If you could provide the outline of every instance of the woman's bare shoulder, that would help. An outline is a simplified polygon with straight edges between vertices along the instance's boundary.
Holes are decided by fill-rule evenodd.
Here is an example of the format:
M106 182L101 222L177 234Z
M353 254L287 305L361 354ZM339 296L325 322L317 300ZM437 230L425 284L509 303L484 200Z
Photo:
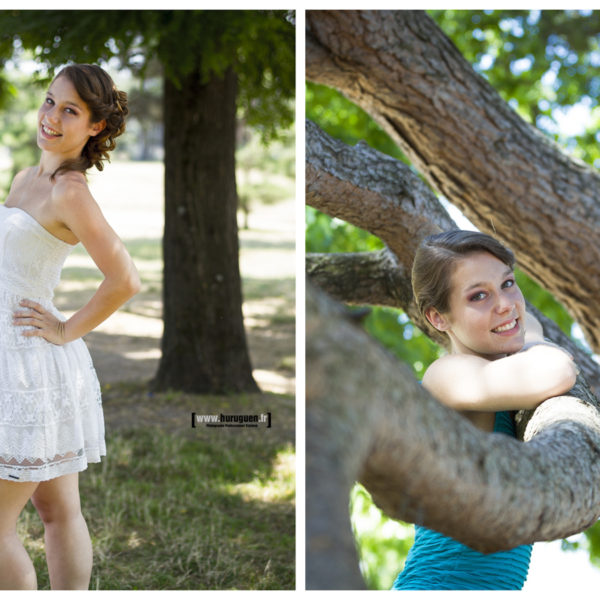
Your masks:
M82 173L75 171L69 171L60 173L56 176L52 191L53 197L58 198L70 197L84 193L89 193L89 188L85 177Z
M28 167L19 171L13 178L11 186L11 190L16 189L20 185L26 181L31 175L35 167Z
M63 214L67 212L86 210L93 209L97 209L97 205L90 191L85 177L81 172L69 171L58 174L52 189L52 204L57 214Z
M22 169L18 171L14 178L14 180L19 180L27 177L28 176L32 174L32 172L37 168L33 166L31 166Z

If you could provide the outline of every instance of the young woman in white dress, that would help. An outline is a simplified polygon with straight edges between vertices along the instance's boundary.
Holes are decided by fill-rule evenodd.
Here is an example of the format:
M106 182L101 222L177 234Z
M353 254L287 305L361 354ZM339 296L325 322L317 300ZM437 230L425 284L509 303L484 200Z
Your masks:
M118 90L106 72L96 65L71 65L61 70L50 86L37 116L37 142L41 152L40 164L17 173L4 205L0 205L0 589L34 589L38 586L34 567L16 532L17 519L30 498L45 526L45 548L52 589L88 589L92 566L92 545L80 507L78 473L105 454L103 421L99 385L82 336L91 331L137 292L141 284L135 267L121 240L109 225L87 187L85 172L94 165L99 169L115 146L114 139L123 132L128 100L125 93ZM105 277L88 303L66 321L50 302L63 263L71 248L80 241Z

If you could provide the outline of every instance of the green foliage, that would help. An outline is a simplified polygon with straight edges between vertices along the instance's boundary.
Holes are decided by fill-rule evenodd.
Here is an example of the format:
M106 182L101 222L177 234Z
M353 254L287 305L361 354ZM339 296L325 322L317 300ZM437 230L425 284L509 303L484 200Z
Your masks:
M305 236L307 252L359 252L377 250L383 248L384 244L375 236L365 231L339 219L334 219L310 207L306 206L306 229Z
M368 145L400 160L406 160L403 154L392 140L368 114L349 100L338 91L309 81L306 85L306 117L318 124L325 132L349 145L354 145L363 139Z
M13 10L5 12L0 20L0 65L12 57L15 47L31 49L42 73L46 67L50 77L59 66L69 62L108 62L111 58L135 72L144 74L150 64L158 60L166 76L178 86L190 73L199 71L206 80L213 75L220 76L230 67L237 73L239 87L238 101L248 123L260 130L265 141L276 137L278 128L289 126L293 120L293 99L295 80L295 27L286 19L287 11L170 11L144 10L100 11L25 11Z
M585 533L589 547L590 560L593 565L600 568L600 520L591 527L585 531Z
M598 53L600 41L600 15L599 11L557 10L492 11L436 10L429 13L478 72L484 76L500 94L520 115L560 143L575 155L592 164L600 158L598 128L600 117L598 98L600 90L600 62ZM565 109L579 104L591 112L581 132L575 136L571 133L564 134L559 131L559 119Z
M239 206L245 215L244 227L248 229L248 220L251 210L257 203L272 204L285 198L294 197L294 190L290 189L290 182L293 182L295 173L295 137L293 128L281 132L277 140L265 145L256 131L244 126L240 135L236 152L236 180Z
M12 168L3 170L0 174L0 193L3 200L8 193L12 179L17 172L35 162L38 152L36 141L36 113L41 100L41 87L30 78L12 70L10 73L5 73L2 79L9 91L3 98L3 109L0 113L0 144L7 152Z
M395 579L402 568L407 554L414 541L414 530L413 526L388 518L375 507L369 494L362 485L356 484L350 494L350 510L355 538L358 543L360 569L369 589L390 589Z
M571 335L574 320L562 305L554 297L554 296L541 287L521 271L516 268L515 275L518 284L526 299L528 300L542 312L556 323L566 335Z
M127 92L128 96L129 117L127 124L128 132L134 132L134 136L125 136L124 142L130 146L134 140L139 149L134 156L141 160L151 160L153 156L153 148L159 145L162 140L155 132L161 131L160 126L163 120L163 79L157 75L149 77L147 73L142 79L135 78L134 84L127 88L120 83L119 87ZM123 148L120 143L118 148Z
M401 360L411 366L414 375L417 379L421 380L427 367L443 354L443 350L418 328L412 324L405 313L401 310L384 307L374 307L364 322L365 329L370 334Z
M295 174L295 132L293 127L280 132L279 139L267 145L263 144L259 134L255 131L244 125L241 140L237 145L236 156L236 167L248 172L257 169L275 176L284 176L293 178Z

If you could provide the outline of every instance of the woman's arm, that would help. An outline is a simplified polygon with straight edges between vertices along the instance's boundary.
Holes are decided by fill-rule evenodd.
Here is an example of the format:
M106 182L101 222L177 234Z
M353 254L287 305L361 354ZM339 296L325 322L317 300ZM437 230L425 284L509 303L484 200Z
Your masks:
M24 336L38 335L55 344L63 344L81 337L92 330L112 314L124 303L140 290L140 280L136 268L122 242L107 222L84 182L66 178L66 181L57 183L52 199L55 214L59 215L64 224L81 242L104 276L104 280L88 303L63 323L59 321L39 305L27 300L21 304L29 310L21 313L15 323L22 325L34 325L37 329L23 331Z
M574 386L576 378L576 366L566 353L556 347L544 344L540 344L522 352L492 361L477 356L462 354L452 354L437 360L429 367L423 379L423 386L441 402L459 411L490 411L532 409L548 398L566 393Z
M540 323L536 317L530 313L526 311L525 318L525 344L544 341L543 329Z

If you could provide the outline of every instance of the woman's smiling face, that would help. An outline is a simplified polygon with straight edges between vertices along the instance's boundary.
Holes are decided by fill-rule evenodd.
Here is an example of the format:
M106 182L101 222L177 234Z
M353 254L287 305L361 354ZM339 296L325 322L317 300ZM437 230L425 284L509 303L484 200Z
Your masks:
M38 146L43 150L60 153L66 157L77 157L90 136L95 135L103 129L103 123L94 124L90 123L90 112L86 104L82 101L70 80L65 76L58 76L51 85L44 101L38 112Z
M511 268L488 252L479 251L467 255L456 263L451 278L451 286L449 300L449 312L441 314L434 309L428 310L428 316L435 327L448 333L452 344L452 352L474 354L490 359L497 358L520 350L524 342L525 302Z

